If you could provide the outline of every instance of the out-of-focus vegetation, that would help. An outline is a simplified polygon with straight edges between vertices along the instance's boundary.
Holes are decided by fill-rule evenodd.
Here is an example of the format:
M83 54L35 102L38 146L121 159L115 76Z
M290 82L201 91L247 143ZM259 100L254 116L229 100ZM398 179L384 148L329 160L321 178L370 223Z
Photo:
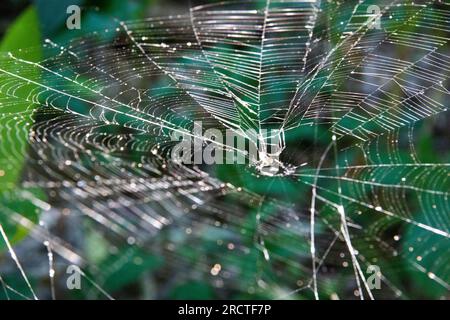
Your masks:
M8 0L1 3L0 31L3 37L0 43L0 51L10 51L26 47L39 47L44 39L49 38L56 43L66 43L75 37L79 37L90 32L108 28L115 19L141 19L149 15L168 14L188 9L188 2L159 0L129 1L37 0L33 2ZM247 293L222 293L211 285L211 281L204 281L197 279L184 280L174 279L163 284L158 282L168 270L164 270L164 260L169 258L122 243L112 246L102 233L98 231L92 222L84 222L76 227L82 229L82 245L83 253L92 265L99 269L106 270L101 281L103 289L119 298L200 298L207 299L228 297L239 298L272 298L276 295L258 294L252 289ZM218 167L214 170L214 175L226 182L230 182L237 186L244 186L259 194L268 194L280 200L298 199L300 195L308 194L309 190L306 185L299 185L292 181L257 177L237 166L229 165ZM439 123L423 122L419 124L416 131L418 154L423 155L423 162L444 162L450 160L450 152L447 144L449 140L448 118ZM328 140L321 141L320 137L326 137L326 128L319 127L315 129L305 128L294 130L287 138L287 144L299 149L304 148L308 150L313 144L326 146ZM240 278L241 286L251 288L255 280L253 270L257 266L261 266L259 253L255 249L243 258L231 261L238 270L250 270ZM41 256L29 257L29 267L36 276L30 278L34 286L44 288L48 286L46 275L47 267L44 262L45 252ZM187 255L191 261L200 260L205 254L219 255L217 247L205 242L195 244L191 247L183 247L183 252L177 252L180 256ZM88 9L82 13L82 30L67 30L65 23L67 17L66 7L75 3ZM436 297L445 294L444 290L437 293L435 285L418 277L418 282L403 284L413 291L420 291L420 297ZM290 252L284 250L283 243L290 245L291 240L288 235L280 234L275 239L266 239L266 246L277 255L289 257ZM58 297L71 298L104 298L100 293L91 285L88 290L58 291ZM23 240L27 235L27 230L8 228L8 234L14 233L12 240L23 253L35 245L31 241ZM19 290L24 287L22 281L8 275L8 268L3 266L2 256L7 254L4 246L0 244L0 273L6 281ZM29 204L25 203L6 203L19 211L32 220L38 222L40 212L27 213ZM216 239L228 239L227 230L212 229L204 231L215 245ZM16 163L14 175L8 175L12 189L20 177L26 165L26 159L21 163ZM334 292L339 287L345 288L347 284L335 279L323 284L325 292ZM29 56L25 51L23 58L32 61L38 61L45 57L43 52L34 49ZM257 232L258 227L254 220L255 212L249 211L247 230ZM66 230L67 238L80 242L78 231L73 227ZM406 229L402 240L407 243L420 236ZM272 203L263 203L259 210L269 216L274 209ZM300 136L303 141L309 141L310 145L295 146L295 142ZM304 277L303 270L292 267L291 273L298 273L299 278ZM261 272L276 274L277 270L261 267ZM305 242L299 245L303 251L308 252L309 244ZM13 145L22 143L0 135L1 139L9 139ZM405 274L410 272L417 276L406 266L397 266L404 269ZM36 194L43 198L47 196L40 190L36 190ZM39 79L39 74L29 74L28 78ZM27 139L27 136L18 136L13 139ZM390 155L386 152L381 157ZM305 199L303 206L308 206ZM300 282L299 287L306 285ZM32 265L39 263L44 266ZM182 238L181 234L175 237ZM0 196L4 190L0 190Z

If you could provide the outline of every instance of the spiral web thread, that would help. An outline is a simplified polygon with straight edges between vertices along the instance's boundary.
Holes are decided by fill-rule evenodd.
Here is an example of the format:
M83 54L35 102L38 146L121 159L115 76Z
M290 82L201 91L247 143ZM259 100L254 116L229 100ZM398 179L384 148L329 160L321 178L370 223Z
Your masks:
M87 296L113 298L111 280L131 264L157 269L161 297L171 290L170 277L179 282L199 280L210 282L218 297L235 297L258 294L270 298L338 298L415 297L401 284L402 273L438 289L439 297L448 297L450 277L449 251L450 223L448 142L435 162L424 161L424 155L417 151L421 132L442 122L448 127L450 4L445 1L407 2L377 1L379 15L367 12L373 1L239 1L194 6L187 14L141 20L111 22L111 27L61 45L48 38L44 45L47 59L35 63L22 57L23 51L3 53L0 60L0 136L1 234L6 248L4 268L0 268L0 282L7 298L24 298L55 297L55 287L65 278L63 266L77 264L90 287ZM299 191L287 200L224 180L209 168L176 164L170 158L172 131L192 136L194 121L201 121L205 128L229 129L245 136L248 129L276 128L285 132L287 144L282 161L296 168L288 174L274 177L267 183ZM57 220L100 236L114 262L86 257L77 239L53 230ZM27 240L36 242L50 280L50 289L42 289L42 281L32 280L15 241L25 233ZM366 270L372 264L381 266L382 290L371 289ZM24 283L11 285L5 275L16 274ZM381 29L372 27L379 18ZM245 137L256 144L256 136Z

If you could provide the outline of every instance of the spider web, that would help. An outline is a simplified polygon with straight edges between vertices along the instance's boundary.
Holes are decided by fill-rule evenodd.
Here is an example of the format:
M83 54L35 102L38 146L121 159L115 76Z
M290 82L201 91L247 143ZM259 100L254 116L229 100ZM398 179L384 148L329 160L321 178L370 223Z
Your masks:
M448 141L449 56L450 10L448 1L407 2L403 1L268 1L197 3L185 14L134 21L114 21L109 27L62 44L48 38L44 44L47 58L37 63L23 58L23 51L3 53L0 59L0 197L0 230L5 250L0 269L0 282L6 298L56 298L67 295L65 270L70 263L79 266L83 280L82 298L119 298L126 294L120 290L127 280L136 282L143 297L175 297L195 285L215 298L387 298L448 297L450 286L449 252L450 224ZM280 161L293 170L266 178L251 165L186 166L171 161L173 131L195 137L195 121L201 121L204 128L231 129L256 145L261 129L281 129L286 139ZM440 125L447 134L437 155L429 156L422 134ZM381 289L371 288L367 268L372 265L380 266ZM378 15L367 12L373 3L381 8ZM424 283L431 288L429 293L419 290ZM212 143L224 148L218 141L202 141L205 145ZM381 29L372 27L379 18ZM250 128L258 135L246 135Z

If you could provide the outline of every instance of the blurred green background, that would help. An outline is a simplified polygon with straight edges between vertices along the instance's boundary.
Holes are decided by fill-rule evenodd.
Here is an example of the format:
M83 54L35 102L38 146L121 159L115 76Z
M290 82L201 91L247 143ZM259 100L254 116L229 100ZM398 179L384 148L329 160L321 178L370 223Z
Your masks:
M75 37L110 26L114 18L126 20L131 19L139 19L152 15L164 15L187 11L190 4L186 1L148 0L144 1L101 1L49 0L23 1L3 0L0 5L0 35L2 39L0 46L1 52L27 47L38 47L44 39L49 38L58 43L66 43ZM92 224L86 223L83 227L85 231L85 253L90 262L101 270L109 270L103 274L102 286L116 298L229 298L272 298L280 294L263 290L259 291L251 286L255 280L252 272L256 265L261 264L261 258L256 251L250 253L245 259L232 261L239 270L250 270L240 279L242 287L250 288L247 293L241 291L233 292L220 292L210 279L202 281L201 277L184 281L173 279L167 281L165 273L171 270L161 270L166 258L154 253L142 251L125 243L113 247ZM261 194L269 194L279 199L291 199L300 193L308 193L307 187L288 181L271 181L259 179L237 167L227 166L216 169L216 175L225 181L229 181L238 186L251 186L252 191ZM449 148L450 132L448 128L448 117L444 116L441 121L433 122L425 121L417 125L416 131L418 154L422 155L423 162L445 162L449 160ZM231 236L224 229L211 229L210 242L192 244L176 254L185 255L191 260L202 259L198 251L211 252L217 250L215 246L216 239L226 239ZM402 283L404 287L416 292L418 297L425 298L441 297L447 293L414 273L415 282ZM290 253L283 246L297 247L307 253L310 246L305 242L292 242L291 235L280 233L266 244L271 251L288 258ZM64 23L67 17L66 8L73 3L87 8L82 17L83 30L67 30ZM294 144L298 137L315 144L325 146L328 141L314 141L327 131L319 127L319 132L307 128L292 133L289 137ZM57 298L105 298L90 284L86 290L78 291L58 291ZM346 281L338 278L323 283L325 297L340 288L348 290ZM19 291L26 291L22 279L5 274L8 283ZM252 219L256 210L251 207L247 227L251 230L257 229ZM44 53L35 50L28 60L37 61L42 60ZM33 281L33 285L45 287L49 284L37 276ZM263 212L269 215L275 210L271 204L264 204ZM300 278L305 276L304 271L292 267L290 271ZM418 235L404 232L405 241L413 241ZM273 268L261 269L261 273L276 274L276 264ZM26 251L35 245L25 240L21 250ZM183 268L190 268L189 264L183 265L180 259L180 265L174 274L183 272ZM35 274L45 274L47 265L35 267L43 269ZM294 296L297 298L311 298L310 294ZM0 258L0 265L6 262L6 254ZM19 232L16 241L27 236ZM405 266L397 266L404 269L405 275L410 271ZM297 287L306 285L299 280ZM221 252L215 252L214 256L220 256ZM303 263L309 263L307 255ZM376 248L371 255L377 255ZM20 172L13 178L18 179ZM384 155L390 156L388 150ZM0 298L4 298L0 291ZM276 282L276 276L272 280Z

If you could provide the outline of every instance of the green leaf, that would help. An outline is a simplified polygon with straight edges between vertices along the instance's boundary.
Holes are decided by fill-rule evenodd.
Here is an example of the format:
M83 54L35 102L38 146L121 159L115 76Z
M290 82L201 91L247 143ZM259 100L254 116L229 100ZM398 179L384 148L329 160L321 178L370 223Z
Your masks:
M20 196L21 190L18 186L26 160L29 133L29 129L33 122L32 112L38 107L29 102L0 92L0 140L3 144L0 153L0 206L13 210L33 221L37 220L39 209L29 199ZM42 60L43 56L41 44L41 37L37 13L34 7L30 5L17 19L7 31L0 44L0 51L2 56L10 53L21 59L36 62ZM25 237L27 233L23 228L17 226L8 219L7 213L3 209L0 218L0 222L3 226L11 242L16 242ZM36 68L29 68L21 71L21 76L34 81L39 81L40 75ZM9 60L5 63L0 59L0 68L13 73L17 73L17 66ZM35 198L45 199L45 195L39 190L28 190ZM20 48L27 48L26 51ZM13 78L10 83L14 83Z
M162 257L147 253L135 247L120 249L118 255L109 257L100 264L102 270L104 270L106 276L103 286L104 289L109 292L115 291L127 285L132 283L145 273L156 269L162 265L163 261Z
M38 16L35 7L31 6L22 13L7 31L0 45L0 51L13 51L28 47L39 47L41 43L41 36ZM28 57L28 59L36 62L42 59L42 50L36 50L38 51L28 52L27 56L23 56L24 59Z
M9 113L17 114L19 112L37 108L26 101L19 101L0 93L1 102L8 98L11 104L3 106L0 103L0 138L2 142L9 141L3 146L5 150L0 151L0 168L2 172L0 179L1 191L9 187L14 187L20 177L25 158L22 154L15 152L14 163L8 163L7 159L15 149L20 150L27 145L30 122L13 119ZM36 62L42 60L43 54L42 55L41 41L38 16L34 7L29 7L13 24L7 31L0 45L0 51L5 52L13 52L14 55L26 60ZM30 68L20 75L31 80L37 80L39 77L39 73L36 68ZM14 71L15 65L10 63L4 65L0 65L2 69ZM2 165L8 164L10 168L2 168ZM19 48L30 48L30 50L22 50ZM22 129L20 126L26 126ZM14 124L14 128L10 127Z

